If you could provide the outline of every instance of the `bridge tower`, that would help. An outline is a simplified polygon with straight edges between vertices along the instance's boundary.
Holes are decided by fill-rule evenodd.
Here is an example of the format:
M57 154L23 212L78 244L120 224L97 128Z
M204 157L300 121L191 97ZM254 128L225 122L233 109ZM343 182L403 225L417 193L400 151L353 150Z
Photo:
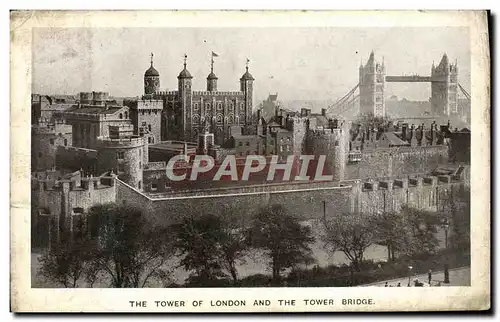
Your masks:
M360 103L360 114L372 114L378 117L385 117L385 99L384 95L385 87L385 67L384 62L380 63L375 61L374 52L372 51L367 62L363 67L362 63L359 68L359 81Z
M433 115L438 116L443 116L456 115L458 112L458 69L457 62L454 64L449 62L446 52L442 58L438 66L432 66L431 73L431 107Z

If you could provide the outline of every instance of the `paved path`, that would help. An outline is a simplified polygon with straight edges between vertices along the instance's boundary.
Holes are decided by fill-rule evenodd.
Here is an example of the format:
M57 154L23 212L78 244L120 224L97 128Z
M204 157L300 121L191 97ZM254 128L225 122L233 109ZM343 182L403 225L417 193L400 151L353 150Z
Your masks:
M438 271L432 273L432 277L431 286L438 286L438 283L441 282L441 286L471 286L470 267L460 267L462 268L450 269L449 272L449 276L450 284L443 284L444 278L444 271ZM400 278L373 283L364 285L360 285L361 287L372 286L380 287L384 287L386 282L391 286L396 287L399 282L403 288L408 286L408 277ZM428 281L428 277L427 273L416 276L412 276L410 280L413 288L415 278L418 278L419 281L424 283L424 286L429 287Z

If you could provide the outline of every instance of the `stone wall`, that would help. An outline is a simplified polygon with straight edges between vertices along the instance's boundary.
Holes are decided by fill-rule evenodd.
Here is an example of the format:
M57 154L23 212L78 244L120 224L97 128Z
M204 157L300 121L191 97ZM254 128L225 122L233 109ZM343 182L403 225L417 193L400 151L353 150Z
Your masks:
M264 191L267 189L255 189L255 193L250 186L245 193L234 194L229 191L211 194L207 189L205 195L193 196L178 194L173 194L169 197L154 199L146 196L121 181L117 180L117 202L142 208L148 214L153 222L164 225L168 225L178 221L187 216L198 216L209 213L216 214L229 214L236 217L244 222L250 218L264 205L278 203L284 205L290 213L298 216L303 219L320 218L324 215L324 203L326 203L326 213L330 214L337 211L350 211L353 205L350 198L351 186L341 187L330 185L323 185L322 189L314 187L307 189L300 185L286 184L288 190Z
M208 189L186 192L159 194L143 194L119 180L117 182L117 202L129 204L143 209L156 224L168 225L187 216L197 216L209 213L216 214L229 214L238 218L243 222L248 221L263 205L279 203L285 206L289 213L297 216L303 220L316 219L341 213L350 212L374 213L386 211L398 211L404 205L432 211L438 210L440 202L449 191L468 183L461 178L454 178L450 176L425 176L397 180L363 181L359 180L342 182L340 186L335 182L295 183L260 185L219 189Z
M345 179L361 179L383 177L397 177L406 176L410 174L426 173L442 164L448 164L448 148L445 146L429 146L425 147L397 147L385 149L365 150L362 153L362 158L360 162L346 165Z
M117 194L114 178L105 176L99 177L81 178L79 172L71 178L56 182L51 180L32 180L31 186L32 196L32 233L33 247L41 246L46 247L48 242L58 240L58 235L61 230L73 231L78 224L77 221L86 221L86 216L90 208L95 205L115 202Z
M38 125L33 125L32 130L32 143L31 158L33 171L45 170L56 166L56 160L57 150L59 146L63 147L72 145L72 126L64 123L41 123Z

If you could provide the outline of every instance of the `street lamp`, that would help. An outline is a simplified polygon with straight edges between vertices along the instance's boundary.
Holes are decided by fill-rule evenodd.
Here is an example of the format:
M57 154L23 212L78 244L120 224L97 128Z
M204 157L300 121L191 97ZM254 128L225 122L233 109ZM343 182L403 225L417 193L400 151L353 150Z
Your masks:
M412 286L411 285L411 281L410 281L412 273L413 266L408 265L410 266L408 266L409 271L408 282L408 287Z
M449 225L448 218L444 218L442 224L441 228L442 227L445 233L445 248L448 248L448 235Z

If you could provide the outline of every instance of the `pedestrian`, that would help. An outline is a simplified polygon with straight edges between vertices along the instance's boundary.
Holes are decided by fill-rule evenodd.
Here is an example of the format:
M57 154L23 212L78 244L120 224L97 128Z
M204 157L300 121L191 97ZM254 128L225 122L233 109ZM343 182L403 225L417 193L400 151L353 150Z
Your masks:
M388 282L385 282L385 287L388 287Z
M397 287L401 287L401 283L399 282L398 281Z
M429 285L431 285L432 275L432 270L429 269L428 274L428 279Z

